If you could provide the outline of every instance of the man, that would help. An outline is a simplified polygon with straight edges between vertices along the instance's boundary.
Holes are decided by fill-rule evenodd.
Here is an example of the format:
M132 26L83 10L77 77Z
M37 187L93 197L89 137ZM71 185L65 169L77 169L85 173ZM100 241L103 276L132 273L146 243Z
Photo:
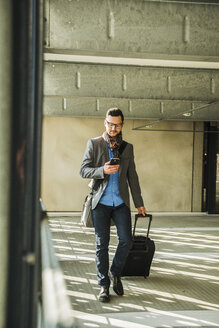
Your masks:
M93 197L92 204L92 218L95 230L96 240L96 255L97 277L98 283L101 287L99 297L99 301L107 303L110 299L109 291L110 283L110 278L113 282L113 290L118 295L124 295L123 287L120 276L132 243L132 235L131 218L129 198L128 183L130 188L133 200L139 214L146 215L146 210L144 206L139 183L138 176L136 172L132 145L122 140L122 129L124 125L124 117L122 111L117 108L112 108L107 111L104 123L106 131L100 137L89 139L80 170L80 175L84 178L92 178ZM108 249L110 237L110 232L111 218L116 225L119 243L111 265L109 274L109 258ZM110 161L113 157L120 158L119 164L114 165L110 165Z

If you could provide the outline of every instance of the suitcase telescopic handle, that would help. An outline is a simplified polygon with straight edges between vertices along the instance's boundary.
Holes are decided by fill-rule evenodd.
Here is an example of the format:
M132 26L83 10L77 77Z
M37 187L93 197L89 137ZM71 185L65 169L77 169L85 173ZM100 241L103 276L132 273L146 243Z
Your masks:
M147 234L146 238L150 237L149 236L149 233L152 219L152 215L151 214L147 214L144 216L140 214L136 214L135 217L135 221L133 231L133 237L134 239L136 227L137 221L139 218L149 218L149 220Z

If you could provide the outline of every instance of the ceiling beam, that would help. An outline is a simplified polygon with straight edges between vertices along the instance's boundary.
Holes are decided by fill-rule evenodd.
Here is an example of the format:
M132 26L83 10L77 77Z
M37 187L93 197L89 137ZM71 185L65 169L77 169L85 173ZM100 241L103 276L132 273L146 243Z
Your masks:
M49 62L82 63L96 64L113 65L137 66L154 67L159 67L182 68L207 69L211 69L218 70L219 68L219 62L211 61L187 60L173 60L163 59L145 58L123 57L101 56L79 55L62 53L58 53L44 52L44 61Z

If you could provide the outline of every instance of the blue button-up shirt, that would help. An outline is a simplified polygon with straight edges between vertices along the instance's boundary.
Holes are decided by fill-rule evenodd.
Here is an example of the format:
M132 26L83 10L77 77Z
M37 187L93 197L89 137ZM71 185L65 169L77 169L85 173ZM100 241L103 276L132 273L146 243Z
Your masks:
M108 184L99 202L100 203L104 205L111 206L118 206L125 202L121 198L119 191L119 169L116 173L112 174L110 174ZM108 144L108 149L109 159L113 158L113 153L110 149Z

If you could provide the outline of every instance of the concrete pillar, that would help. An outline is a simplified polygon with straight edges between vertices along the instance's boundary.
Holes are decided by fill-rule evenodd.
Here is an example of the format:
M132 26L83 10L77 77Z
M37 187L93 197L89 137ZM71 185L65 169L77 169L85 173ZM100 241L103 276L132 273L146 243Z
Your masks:
M4 1L6 0L0 0L0 328L6 327L6 321L7 289L8 263L8 241L9 229L10 189L10 154L11 146L10 148L11 120L11 82L12 60L11 62L12 55L11 51L12 47L12 40L11 36L12 32L12 0Z
M201 212L202 210L202 186L203 180L202 182L203 162L203 147L203 143L204 133L198 132L194 132L193 139L193 157L192 178L192 197L191 208L191 212ZM194 122L194 131L203 131L204 129L204 123L202 122Z

